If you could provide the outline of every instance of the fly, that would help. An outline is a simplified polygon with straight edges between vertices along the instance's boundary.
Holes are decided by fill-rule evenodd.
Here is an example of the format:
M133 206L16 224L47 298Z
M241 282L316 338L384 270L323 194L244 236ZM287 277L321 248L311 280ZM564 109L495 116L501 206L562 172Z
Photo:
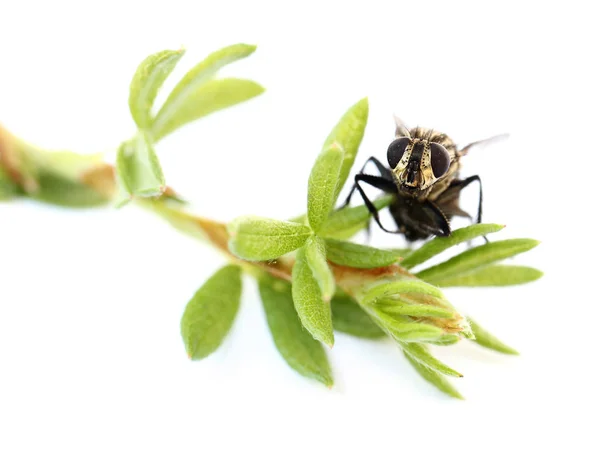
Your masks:
M499 139L503 135L471 143L460 149L447 135L432 129L417 128L409 129L397 118L395 138L388 147L387 156L389 168L374 157L370 157L354 179L354 184L344 204L348 205L353 194L357 190L375 221L382 230L389 233L402 233L408 241L415 241L433 236L447 237L451 234L450 221L454 216L472 217L467 213L459 207L460 192L471 183L475 182L479 183L479 201L476 222L480 224L482 217L482 189L480 176L476 175L459 179L460 160L473 146ZM396 197L388 209L398 229L387 229L382 224L377 210L362 188L361 183L365 183ZM370 161L376 166L380 176L365 174L364 169Z

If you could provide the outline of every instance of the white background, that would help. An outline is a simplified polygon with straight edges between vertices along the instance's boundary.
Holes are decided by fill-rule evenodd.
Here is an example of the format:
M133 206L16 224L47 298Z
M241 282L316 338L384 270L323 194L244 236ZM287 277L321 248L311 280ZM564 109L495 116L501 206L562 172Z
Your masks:
M135 130L127 109L128 83L139 61L160 49L188 49L165 90L207 53L234 42L257 43L256 54L225 69L225 74L256 79L268 89L260 98L192 124L161 143L159 151L168 181L193 203L198 213L224 220L246 213L283 218L303 212L308 173L324 139L341 114L362 96L370 97L370 119L356 167L372 154L382 159L393 134L393 112L409 122L445 131L461 144L503 132L511 133L510 141L474 151L464 160L464 174L480 173L484 184L484 221L508 224L501 237L535 237L543 244L515 261L545 270L543 280L526 286L493 290L448 290L452 302L523 353L520 357L501 356L465 343L435 353L466 376L455 383L468 401L451 400L421 381L393 345L337 335L331 357L337 385L330 391L290 371L272 345L254 284L247 278L242 308L231 333L220 350L204 361L188 361L179 334L179 319L189 297L223 261L219 255L135 207L75 212L23 201L0 204L0 458L238 457L255 454L259 457L522 457L555 453L564 457L598 457L597 434L598 392L594 369L598 362L597 231L598 138L599 120L598 23L590 2L357 2L180 2L159 2L3 2L0 6L0 123L35 144L87 153L102 151L111 159L115 147ZM375 236L374 243L400 245L400 239ZM465 207L475 209L475 188L465 195Z

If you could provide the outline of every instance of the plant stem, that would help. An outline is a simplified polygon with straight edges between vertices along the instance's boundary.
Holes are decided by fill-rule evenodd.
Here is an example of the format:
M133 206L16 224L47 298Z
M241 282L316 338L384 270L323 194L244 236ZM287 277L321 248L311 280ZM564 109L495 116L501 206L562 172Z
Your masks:
M114 166L101 161L88 162L79 171L67 170L67 165L54 161L53 153L32 146L14 136L0 126L0 167L9 179L27 195L36 199L42 185L36 181L35 171L44 168L50 168L53 174L75 180L79 185L92 190L105 198L107 204L116 197L117 189L116 178ZM216 248L232 262L238 264L254 275L266 272L273 276L290 282L294 260L293 256L286 256L267 262L252 262L240 259L231 253L228 246L229 239L226 224L205 217L192 215L185 211L182 204L176 201L177 194L168 186L165 192L160 198L139 198L132 201L151 211L164 219L181 232L204 241ZM400 275L414 277L406 270L396 265L381 268L365 269L347 267L328 262L338 286L347 293L353 295L358 288L368 282L387 277L392 277ZM83 155L74 155L83 162L87 157Z

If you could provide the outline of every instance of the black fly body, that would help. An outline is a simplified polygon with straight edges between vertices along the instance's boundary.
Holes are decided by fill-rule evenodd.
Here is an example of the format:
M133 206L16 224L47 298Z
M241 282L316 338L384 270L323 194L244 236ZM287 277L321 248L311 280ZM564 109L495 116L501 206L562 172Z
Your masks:
M408 241L415 241L433 236L445 237L451 235L450 220L455 216L471 217L459 207L460 191L473 182L479 182L479 202L476 219L477 224L481 222L482 214L482 190L480 177L476 175L459 179L460 160L473 146L493 140L497 140L500 136L472 143L459 150L454 142L445 134L433 130L417 127L410 130L397 118L395 138L388 147L387 156L389 168L374 157L370 157L355 177L354 184L343 206L349 203L354 191L358 191L378 226L386 232L403 234ZM386 229L382 224L377 210L362 188L361 183L365 183L396 197L388 208L396 225L397 229ZM370 175L362 172L370 161L376 166L380 175Z

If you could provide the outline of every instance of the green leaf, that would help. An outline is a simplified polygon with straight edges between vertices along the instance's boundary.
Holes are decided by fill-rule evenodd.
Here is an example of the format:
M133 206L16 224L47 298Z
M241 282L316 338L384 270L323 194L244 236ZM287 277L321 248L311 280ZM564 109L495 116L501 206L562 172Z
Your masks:
M338 239L345 239L353 235L360 230L366 227L367 222L371 219L371 215L365 204L353 207L346 207L336 211L324 222L318 233L324 237L330 237ZM377 210L381 210L389 205L394 199L393 195L385 195L377 199L372 202Z
M323 151L317 158L310 175L308 185L308 220L312 229L317 233L320 228L331 212L336 198L335 193L339 178L340 171L343 159L343 154L340 148L334 145L330 148Z
M301 247L312 233L310 228L300 224L259 217L245 216L233 220L227 227L230 235L229 248L233 254L243 259L253 261L262 261L274 259Z
M295 308L291 293L291 288L288 283L263 276L259 281L259 289L268 323L274 342L279 352L291 368L304 376L314 379L330 387L334 384L329 363L325 352L321 344L312 337L302 326Z
M139 197L152 197L161 195L165 189L165 179L158 158L148 137L143 131L139 131L135 138L130 141L122 143L117 153L116 168L119 183L125 193L130 196Z
M203 61L190 70L175 87L156 116L151 130L153 138L157 141L175 129L191 119L197 119L192 116L193 108L197 101L202 102L202 97L198 96L197 92L202 92L199 88L206 85L223 66L248 56L256 50L255 46L243 44L237 44L226 47L211 54ZM205 97L212 91L213 94L217 92L214 86L208 91ZM223 97L222 91L227 89L222 87L219 96ZM220 105L216 100L212 104ZM183 117L186 121L178 121ZM202 111L202 107L197 108Z
M452 258L445 262L419 272L416 275L427 282L436 283L450 277L454 277L471 272L477 269L495 262L527 251L537 246L540 242L530 239L510 239L506 240L488 243L468 250Z
M526 283L534 281L542 277L543 273L537 269L521 266L499 265L488 265L480 269L461 275L448 277L436 283L439 287L451 287L462 286L471 287L494 286L508 286Z
M499 231L504 228L504 225L494 224L476 224L453 231L451 235L447 237L437 237L426 243L402 260L401 265L406 268L410 269L424 262L451 247L466 241L491 233Z
M215 112L243 102L259 95L264 92L264 88L259 84L249 80L233 78L223 78L225 79L212 80L204 84L188 95L187 99L181 103L175 116L163 122L157 127L153 127L153 137L156 142L172 132L186 124Z
M443 294L439 289L418 279L407 277L406 278L394 281L390 281L384 280L373 284L360 293L360 298L359 300L361 304L375 304L390 296L406 294L415 294L429 296L436 299L444 299Z
M184 50L173 51L171 50L166 50L151 55L142 61L138 67L132 79L130 86L129 105L132 116L137 125L141 129L147 129L151 127L152 123L152 108L157 94L160 88L177 63L184 54Z
M339 265L360 268L372 268L388 266L397 262L398 258L394 253L389 251L340 240L332 239L326 239L327 257L330 261Z
M450 318L454 317L454 311L443 307L429 304L407 303L398 299L394 300L389 300L389 299L382 302L377 302L376 305L380 307L383 312L392 315L401 315L417 317L429 317Z
M452 334L446 334L436 339L429 341L426 342L437 346L446 346L453 345L460 341L461 340L460 336L459 336Z
M508 346L492 335L484 329L477 323L473 319L469 317L468 319L470 323L471 329L475 337L475 342L481 346L506 354L516 355L520 354L516 350Z
M77 208L82 208L100 206L107 204L109 200L104 196L85 184L42 170L38 174L37 178L39 187L35 192L31 194L31 197L43 202L66 207Z
M317 281L319 285L325 302L329 302L335 292L336 286L335 280L327 262L325 254L325 245L323 240L316 236L310 236L305 245L305 250L307 262L311 269L314 277Z
M334 329L341 332L360 337L374 339L386 336L385 333L357 303L352 298L345 295L337 295L332 298L331 303L333 323Z
M294 304L303 325L311 334L314 338L332 347L334 343L333 329L330 304L323 300L321 290L317 281L314 277L311 269L306 260L305 248L303 246L297 253L296 260L292 272L292 293Z
M423 365L410 354L405 351L404 354L410 363L421 376L427 381L444 393L454 398L463 399L462 395L450 384L446 378L439 373L430 369L429 367Z
M455 377L462 377L463 375L444 364L430 354L425 345L414 343L402 343L401 346L406 354L407 353L421 364L426 366L432 370L445 375Z
M351 107L343 116L331 132L324 143L323 150L326 150L336 146L341 149L344 155L338 182L334 196L335 201L347 179L353 164L363 137L368 117L369 108L368 103L368 99L364 98Z
M404 316L392 316L376 309L368 309L369 313L376 323L382 328L395 340L400 343L429 341L438 339L446 333L436 326L424 323L415 322L414 320Z
M188 303L181 320L181 332L188 356L193 360L199 360L209 355L218 348L228 333L232 325L239 308L242 287L240 266L228 265L219 270L199 289Z
M389 248L385 250L388 250L392 252L398 256L399 258L403 258L408 256L409 255L413 252L413 250L409 248Z

